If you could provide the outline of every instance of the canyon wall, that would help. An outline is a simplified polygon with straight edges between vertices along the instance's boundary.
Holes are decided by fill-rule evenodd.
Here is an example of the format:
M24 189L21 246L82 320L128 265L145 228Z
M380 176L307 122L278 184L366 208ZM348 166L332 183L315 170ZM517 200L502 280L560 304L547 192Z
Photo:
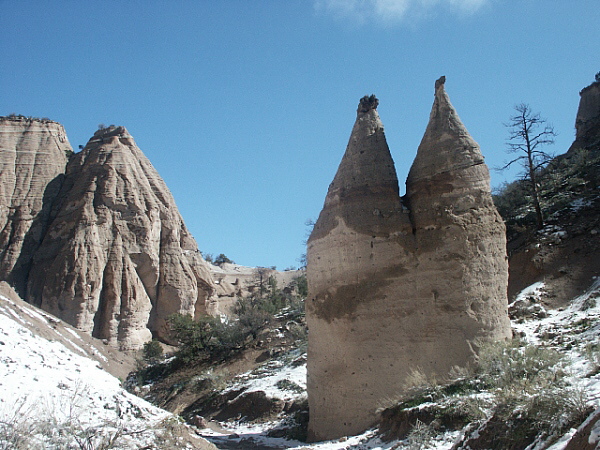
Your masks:
M570 146L570 151L576 149L581 148L596 149L600 144L600 111L600 79L581 90L580 95L580 100L575 123L576 135L575 142Z

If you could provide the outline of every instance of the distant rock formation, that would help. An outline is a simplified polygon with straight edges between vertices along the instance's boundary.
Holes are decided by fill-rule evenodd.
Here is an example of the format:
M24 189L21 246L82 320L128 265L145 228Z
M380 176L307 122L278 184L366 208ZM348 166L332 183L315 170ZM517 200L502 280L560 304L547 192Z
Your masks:
M435 99L429 123L407 181L407 196L400 199L397 177L373 96L361 99L356 120L347 148L336 175L328 190L323 209L310 237L307 249L309 294L306 307L309 332L308 364L309 438L314 441L357 434L375 423L377 407L402 393L409 374L418 370L429 376L445 377L453 366L463 366L474 360L479 340L506 339L511 333L507 310L507 282L508 274L504 225L492 202L488 172L477 144L469 135L449 101L442 78L436 82Z
M22 296L25 292L26 280L30 270L33 255L37 249L47 228L52 202L59 191L67 161L67 153L73 153L63 126L53 121L33 119L19 116L0 117L0 280L6 280L18 290Z
M575 124L576 132L576 138L570 149L585 148L596 148L600 147L600 119L600 81L596 81L580 91L580 101Z
M267 286L270 278L274 280L278 288L285 293L297 293L297 280L305 274L304 270L291 270L279 271L273 268L240 266L234 263L225 263L220 265L209 264L210 272L215 284L215 290L207 305L208 313L213 316L230 315L238 299L256 295Z
M34 193L15 189L12 197L4 189L1 206L12 205L14 211L22 211L25 203L29 222L12 220L12 229L26 228L34 216L40 222L29 227L30 244L17 233L6 233L11 239L3 239L3 278L19 288L20 293L25 299L75 326L124 350L138 349L154 336L168 340L166 318L173 313L191 314L196 317L206 313L206 302L214 290L214 284L206 262L202 258L176 207L173 197L152 165L139 149L125 128L113 126L97 131L82 151L72 156L65 170L66 157L64 149L70 149L61 125L34 121L34 127L27 122L13 127L12 155L28 155L26 162L16 163L15 185L34 185ZM47 167L48 174L37 178L37 185L29 181L39 167ZM11 270L9 261L21 246L14 267L28 270ZM59 132L60 138L49 139L45 135ZM3 144L1 154L6 162L5 148ZM20 217L13 211L10 217Z

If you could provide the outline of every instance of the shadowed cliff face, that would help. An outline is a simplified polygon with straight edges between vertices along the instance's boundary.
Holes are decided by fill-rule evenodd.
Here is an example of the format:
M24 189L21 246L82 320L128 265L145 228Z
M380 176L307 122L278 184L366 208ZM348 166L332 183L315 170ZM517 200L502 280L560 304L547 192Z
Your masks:
M30 271L32 258L48 225L49 215L52 203L60 188L67 160L67 153L72 151L62 125L48 120L36 120L19 116L0 118L0 279L9 281L22 296L25 294L25 281Z
M469 135L449 101L442 78L436 83L435 98L429 123L407 181L407 195L400 199L395 171L373 97L362 99L347 149L334 180L329 188L323 209L310 237L307 248L309 292L306 308L309 329L308 384L310 413L309 434L312 440L329 439L359 433L373 424L380 403L401 393L407 376L415 369L423 370L427 375L445 376L453 366L467 364L474 359L477 340L502 339L510 336L506 294L507 272L504 226L492 203L488 172L478 146Z
M153 336L168 339L166 317L176 312L197 316L206 313L206 301L213 291L214 285L207 265L201 257L194 240L185 226L170 192L152 165L139 149L124 127L112 127L97 131L82 151L71 158L65 172L66 155L53 149L60 148L45 141L33 148L22 148L30 132L22 127L14 133L21 133L14 146L16 154L26 154L33 163L15 165L20 171L14 175L15 195L2 197L2 206L9 204L16 212L28 208L30 220L37 219L41 225L30 226L31 243L19 249L16 243L29 241L16 238L15 232L7 233L11 238L3 242L5 268L1 277L20 287L25 299L75 326L124 350L138 349ZM8 254L29 263L30 269L19 271L17 265L11 270ZM40 166L54 168L49 176L33 178ZM30 179L36 179L29 194L17 195L24 189L19 187ZM3 159L11 157L2 151Z
M575 123L576 133L576 138L569 151L579 148L587 148L593 150L600 147L600 114L600 81L596 81L580 91L580 100Z

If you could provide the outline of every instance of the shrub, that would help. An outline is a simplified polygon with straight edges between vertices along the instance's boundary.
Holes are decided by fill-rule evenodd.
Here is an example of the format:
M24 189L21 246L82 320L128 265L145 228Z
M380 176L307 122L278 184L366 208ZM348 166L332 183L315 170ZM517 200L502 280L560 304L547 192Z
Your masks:
M234 264L234 262L225 255L222 253L221 253L214 259L214 263L215 265L220 266L224 265L225 263Z
M563 355L556 350L542 346L524 345L516 339L505 343L500 342L482 345L479 356L478 366L476 372L489 386L500 389L504 392L511 391L522 393L539 390L559 381L565 377L567 363Z
M281 390L285 390L290 391L296 393L301 393L305 392L305 389L293 381L292 381L288 379L281 379L276 383L276 387Z
M295 279L295 285L298 296L302 298L306 298L308 295L308 286L306 274L303 274Z
M153 340L144 344L143 350L144 360L149 361L147 362L152 362L157 360L163 356L163 348L161 344L157 340Z
M177 356L185 362L188 362L198 358L207 352L210 341L215 334L215 325L216 319L207 316L200 318L197 322L189 315L175 314L168 317L169 324L174 335L180 346Z
M432 424L426 424L420 420L418 418L415 424L409 433L408 438L408 449L413 450L420 450L424 448L428 448L430 443L435 435L435 431Z

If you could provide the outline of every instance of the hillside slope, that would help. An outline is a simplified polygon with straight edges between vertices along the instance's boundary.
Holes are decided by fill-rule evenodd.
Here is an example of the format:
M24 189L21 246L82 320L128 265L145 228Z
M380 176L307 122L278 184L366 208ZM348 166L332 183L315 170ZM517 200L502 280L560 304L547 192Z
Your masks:
M172 415L123 390L118 379L103 368L122 374L131 362L124 356L66 325L58 319L20 300L4 283L0 289L0 447L20 449L107 448L135 449L140 448L181 448L210 449L215 447L194 435Z

